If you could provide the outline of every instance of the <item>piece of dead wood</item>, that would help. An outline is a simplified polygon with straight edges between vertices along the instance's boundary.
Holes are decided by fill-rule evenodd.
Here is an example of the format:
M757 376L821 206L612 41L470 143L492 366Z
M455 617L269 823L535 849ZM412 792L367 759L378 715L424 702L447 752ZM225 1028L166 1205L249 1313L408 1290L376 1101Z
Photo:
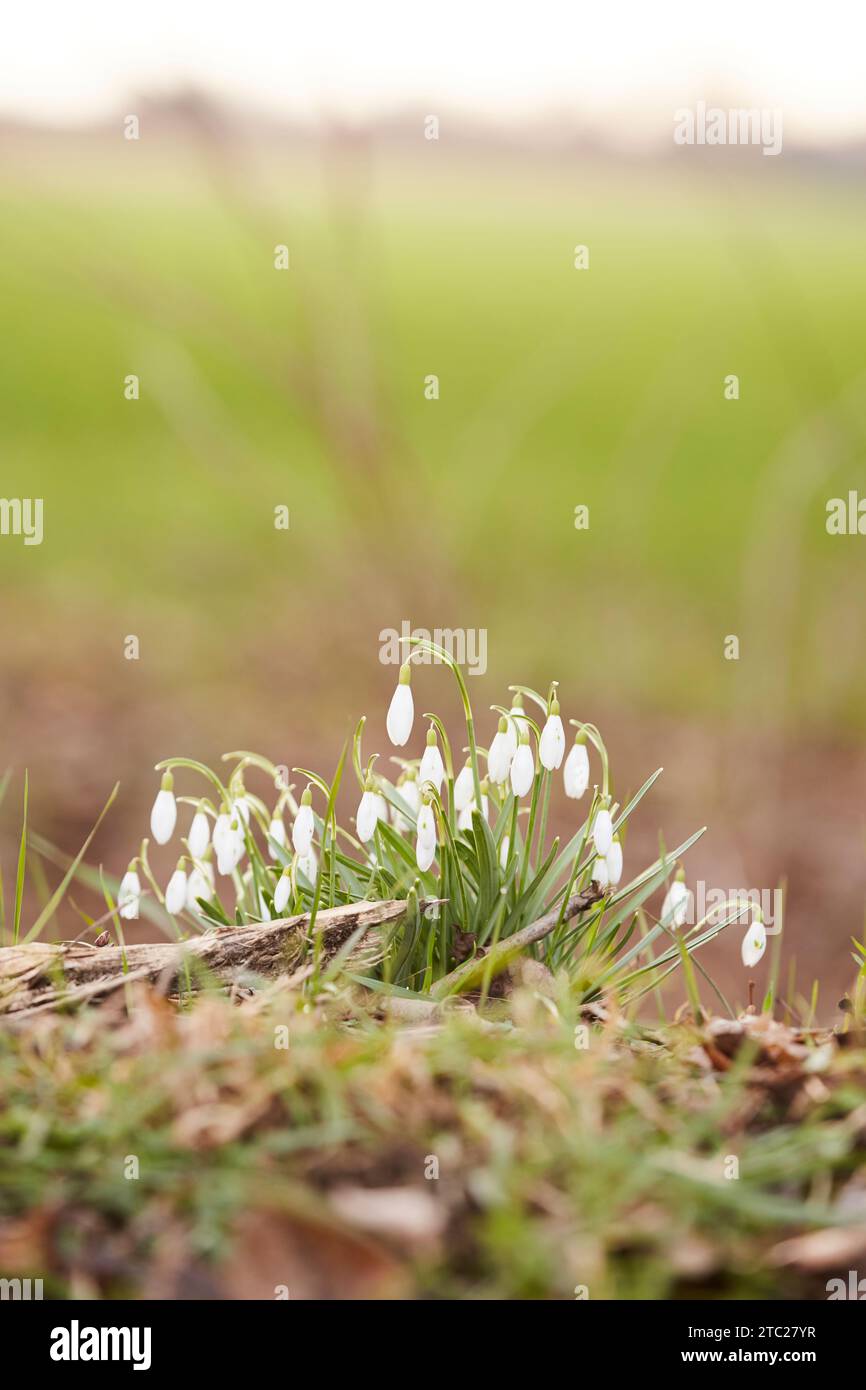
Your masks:
M441 1000L452 994L470 991L481 986L486 974L493 980L530 946L546 937L562 922L568 921L600 900L605 894L594 881L587 889L572 896L563 910L556 908L489 949L485 949L433 984L430 997Z
M179 988L196 988L207 976L232 985L246 977L290 974L300 958L311 921L309 913L267 923L220 928L179 943L152 943L98 948L78 942L52 944L38 943L0 948L0 1019L8 1022L31 1017L35 1014L92 1000L135 981L146 980L168 994ZM359 933L358 950L364 947L368 930L398 921L407 911L406 901L353 903L317 913L316 932L322 934L322 964L326 964L355 933Z

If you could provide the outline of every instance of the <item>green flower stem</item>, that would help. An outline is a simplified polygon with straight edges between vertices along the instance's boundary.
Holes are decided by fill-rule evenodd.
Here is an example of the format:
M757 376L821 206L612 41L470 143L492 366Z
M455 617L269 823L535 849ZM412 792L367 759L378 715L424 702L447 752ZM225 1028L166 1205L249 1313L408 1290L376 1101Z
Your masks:
M529 822L523 848L522 860L519 878L519 886L518 897L524 888L529 864L531 848L537 814L541 776L541 772L537 771L534 779L530 810Z
M540 864L543 860L551 791L552 775L546 768L542 773L542 810L539 829L537 849L537 860Z

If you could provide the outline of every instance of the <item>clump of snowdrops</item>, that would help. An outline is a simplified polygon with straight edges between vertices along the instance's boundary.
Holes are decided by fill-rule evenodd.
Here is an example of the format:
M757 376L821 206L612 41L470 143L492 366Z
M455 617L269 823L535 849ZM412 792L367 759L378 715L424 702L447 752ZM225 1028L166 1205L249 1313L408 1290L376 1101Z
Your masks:
M309 950L316 956L316 919L323 909L349 903L405 899L408 911L388 939L371 988L425 996L469 956L492 961L497 948L544 915L555 914L553 928L530 952L554 971L565 969L587 1001L614 987L629 998L653 988L671 971L683 967L690 995L697 997L691 955L742 914L742 906L689 923L691 897L679 861L704 830L636 872L626 873L626 834L630 819L663 770L655 770L623 806L614 797L607 748L596 725L577 718L564 720L556 681L544 696L525 686L510 686L507 704L491 706L488 744L479 743L465 675L445 650L431 642L414 638L387 713L384 730L395 753L364 755L364 717L351 738L351 764L359 791L351 825L338 821L337 800L350 755L348 738L331 781L304 767L292 768L296 783L265 757L245 751L224 755L233 765L227 777L194 760L176 756L156 765L163 778L151 814L151 837L162 846L174 839L183 808L186 825L180 856L163 892L151 870L146 839L121 880L117 904L121 918L135 918L149 891L173 921L180 936L235 924L260 923L310 913ZM454 748L439 716L425 712L419 739L412 686L414 650L450 668L460 692L466 740ZM556 793L573 809L574 830L564 844L548 834L551 800ZM766 944L763 925L754 917L743 944L744 964L755 964ZM203 795L175 795L175 773L192 772L204 782ZM668 883L658 920L645 908L649 897ZM255 790L256 779L270 785L268 799ZM414 736L422 751L408 751Z

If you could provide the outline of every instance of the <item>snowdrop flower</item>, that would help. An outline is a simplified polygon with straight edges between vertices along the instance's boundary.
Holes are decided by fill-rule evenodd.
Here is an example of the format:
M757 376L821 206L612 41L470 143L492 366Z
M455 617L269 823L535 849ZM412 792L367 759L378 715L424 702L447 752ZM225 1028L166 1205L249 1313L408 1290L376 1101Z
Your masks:
M607 853L605 860L609 883L612 887L618 885L621 879L623 871L623 853L621 843L617 835L613 840L610 848Z
M388 823L389 804L385 796L380 792L374 793L378 820L384 823Z
M747 969L756 965L765 953L767 942L766 930L758 910L756 907L753 911L753 920L744 937L741 950L741 956L743 964Z
M356 815L356 828L360 839L364 844L373 838L378 820L382 818L380 804L385 799L375 793L368 778L363 792Z
M189 850L192 857L196 859L202 858L206 851L210 840L210 828L208 818L200 802L191 824L187 839Z
M468 760L456 778L454 789L454 802L456 811L460 813L471 803L474 797L474 782L470 763Z
M284 913L292 893L292 878L290 866L286 866L279 878L274 893L273 900L274 910L280 915Z
M139 878L132 861L129 866L120 884L118 896L118 905L120 916L127 920L138 920L139 914L141 887Z
M565 749L565 735L560 712L559 703L555 696L550 703L549 714L541 734L539 745L539 756L542 766L549 771L558 769L562 762Z
M506 833L502 839L499 856L499 862L503 872L507 866L510 843L510 836Z
M168 843L174 831L177 817L177 809L173 791L173 775L169 772L165 772L162 778L161 785L152 809L150 823L153 836L156 842L161 845Z
M590 769L588 753L585 742L586 736L583 732L578 731L573 745L566 760L564 768L564 785L566 796L572 799L580 799L586 791L589 783Z
M438 793L440 789L445 776L445 770L441 754L438 747L437 738L435 730L432 726L428 732L425 750L421 760L418 779L422 785L426 782L432 782L435 786Z
M474 799L459 813L457 825L459 831L467 831L472 829L472 816L477 804ZM481 795L482 814L485 820L489 820L489 799L487 794L488 786L486 779L481 784Z
M249 801L243 794L232 801L232 812L237 814L243 821L244 828L249 825L251 810L251 806Z
M305 857L311 848L314 830L314 820L312 808L312 795L309 785L303 793L300 806L292 827L292 841L295 852L301 857Z
M510 768L510 779L512 790L517 798L527 795L532 786L535 774L534 760L527 732L521 732L517 750Z
M601 857L606 856L611 846L613 834L612 819L609 809L604 805L596 814L593 824L592 837L597 854Z
M241 821L239 817L235 817L224 809L217 819L213 833L213 844L217 857L218 872L222 875L230 875L240 862L244 853L245 845Z
M491 782L497 785L501 785L507 781L517 749L513 733L509 733L508 720L503 716L499 721L497 732L492 741L488 755L488 774Z
M191 912L201 912L198 899L209 900L213 890L213 886L205 872L199 866L194 866L188 877L186 893L186 908Z
M422 805L418 817L416 829L416 861L419 871L425 872L431 867L436 855L437 844L436 823L434 812L429 802L425 801Z
M530 726L524 715L522 695L518 692L514 697L510 712L510 716L515 748L515 752L520 736L525 733L528 737L530 730Z
M272 860L277 860L278 855L271 841L275 842L279 847L285 849L287 842L287 837L285 825L282 816L275 813L269 824L268 833L269 842L268 846L269 856Z
M609 886L610 882L607 860L606 856L598 856L593 863L591 871L592 881L598 885L602 890L606 890Z
M297 867L304 875L310 884L315 884L318 867L318 862L314 849L311 848L307 854L299 857L297 863Z
M423 873L429 870L435 858L436 852L436 841L424 841L419 836L416 840L416 861L419 871Z
M414 719L414 706L410 683L411 675L409 663L405 663L400 669L398 684L392 697L386 720L386 729L391 743L399 747L404 746L410 737Z
M430 803L425 801L421 808L417 819L416 830L418 841L435 845L436 841L436 825L434 812Z
M662 905L661 922L668 927L679 928L685 924L689 915L690 892L686 886L684 870L679 869L674 880L669 887Z
M420 808L420 795L414 770L409 768L401 777L396 786L396 791L408 807L409 819L414 822ZM407 813L392 804L391 808L391 817L393 825L399 830L404 829Z
M181 859L170 879L166 889L165 900L166 911L172 916L176 916L182 911L186 904L187 894L187 875L184 868L184 860Z

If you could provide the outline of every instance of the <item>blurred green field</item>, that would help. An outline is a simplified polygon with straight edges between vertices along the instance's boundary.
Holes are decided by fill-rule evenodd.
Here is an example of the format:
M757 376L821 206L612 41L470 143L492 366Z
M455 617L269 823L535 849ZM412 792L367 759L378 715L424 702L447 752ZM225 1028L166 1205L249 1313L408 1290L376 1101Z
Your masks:
M306 651L305 669L334 649L372 665L380 627L401 622L488 628L491 674L547 678L553 650L560 680L629 707L763 717L773 724L862 724L866 702L864 559L859 539L825 535L825 501L866 479L865 191L817 168L810 176L758 158L749 166L598 164L429 146L279 150L169 132L133 146L116 137L29 136L7 141L0 204L0 397L4 495L45 497L45 544L35 549L7 537L0 545L0 580L59 642L73 612L95 646L119 642L106 614L158 644L167 691L207 669L213 679L237 669L237 642ZM724 635L738 633L743 657L736 667L721 657ZM273 530L273 507L290 505L290 534ZM291 270L273 270L273 246L290 245ZM573 270L574 244L590 246L590 270ZM123 399L128 372L141 375L141 400ZM724 376L739 374L741 400L724 400ZM590 506L590 531L574 530L574 506ZM441 399L425 400L424 377L439 375Z

